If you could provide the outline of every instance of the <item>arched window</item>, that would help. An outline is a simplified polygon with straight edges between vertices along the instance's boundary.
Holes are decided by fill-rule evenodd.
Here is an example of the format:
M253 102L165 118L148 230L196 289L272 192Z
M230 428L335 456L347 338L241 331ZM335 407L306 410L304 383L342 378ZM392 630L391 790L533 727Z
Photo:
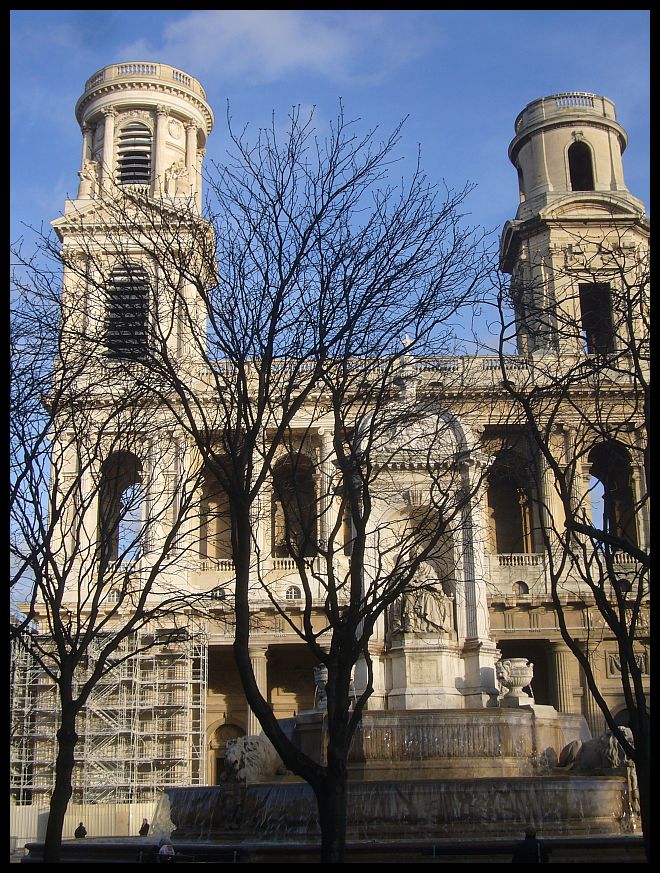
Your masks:
M107 561L135 561L141 556L144 520L143 515L142 462L131 452L120 451L114 453L104 462L101 472L101 482L99 492L99 543L102 557Z
M614 720L616 724L620 727L630 727L630 713L627 708L623 708L617 712L614 716Z
M146 185L150 184L151 178L152 135L150 130L145 124L138 122L131 122L120 129L118 140L118 157L119 185L126 185L135 184Z
M312 463L305 455L298 455L292 458L283 459L276 465L273 475L273 555L277 557L300 556L307 557L317 555L317 515L316 496Z
M591 465L591 474L593 485L592 517L594 525L637 546L637 539L635 502L632 483L632 473L629 453L621 444L612 441L595 446L589 454L588 459Z
M300 587L294 585L289 587L288 587L285 593L285 600L291 601L300 600L302 597L302 593Z
M594 180L591 151L588 145L582 141L576 141L568 148L568 158L571 187L572 191L594 191Z
M147 351L148 340L149 278L146 270L141 265L128 263L114 268L106 288L106 314L105 341L108 357L118 359L142 359Z
M487 492L493 544L496 554L517 553L531 553L535 551L533 531L533 511L530 487L524 474L525 461L513 453L503 452L497 457L489 474Z
M529 587L524 581L518 581L513 584L513 591L516 596L524 596L529 594Z
M199 551L201 560L232 560L231 521L228 499L225 491L216 477L209 473L206 477L202 490L200 505L200 528Z

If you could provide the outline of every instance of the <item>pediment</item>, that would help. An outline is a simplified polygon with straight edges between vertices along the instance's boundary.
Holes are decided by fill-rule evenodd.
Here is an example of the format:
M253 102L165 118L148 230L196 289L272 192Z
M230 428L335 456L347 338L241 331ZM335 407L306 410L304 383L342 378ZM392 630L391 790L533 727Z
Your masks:
M176 227L182 228L182 211L171 205L147 197L141 198L142 202L135 202L128 198L119 200L115 198L108 201L101 198L79 199L66 201L64 214L53 220L51 224L61 241L67 236L83 233L115 231L123 226L138 229L142 224L151 230L158 222L167 223L168 217L176 216ZM191 223L208 223L196 216L191 216Z
M474 438L467 424L445 409L432 410L425 404L406 406L394 403L378 422L369 415L358 432L358 446L368 435L371 457L383 466L404 466L451 465L474 448Z
M66 201L64 214L52 221L51 225L61 239L65 235L73 234L98 228L108 229L116 227L120 224L118 209L116 201L111 207L101 199L78 199ZM123 223L130 220L126 212L122 212ZM130 204L126 207L130 210Z

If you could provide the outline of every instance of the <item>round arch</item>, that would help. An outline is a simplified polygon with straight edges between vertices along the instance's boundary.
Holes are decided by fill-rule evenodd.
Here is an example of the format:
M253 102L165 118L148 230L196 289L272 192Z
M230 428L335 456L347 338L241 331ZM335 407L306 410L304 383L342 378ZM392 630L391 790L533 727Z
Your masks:
M221 777L224 772L225 748L228 741L245 735L245 729L241 726L235 723L229 723L222 721L216 721L210 725L207 734L209 738L208 743L208 747L211 753L209 780L211 784L220 784Z

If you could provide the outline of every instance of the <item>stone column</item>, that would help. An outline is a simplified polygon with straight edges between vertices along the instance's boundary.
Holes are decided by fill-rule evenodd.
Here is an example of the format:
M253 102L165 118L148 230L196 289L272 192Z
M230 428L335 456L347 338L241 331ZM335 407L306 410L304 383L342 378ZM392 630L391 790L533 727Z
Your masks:
M167 126L167 120L169 116L169 109L159 105L156 110L155 146L154 195L161 195L165 193L165 141Z
M639 465L631 464L632 493L635 506L639 507L635 515L638 544L639 548L645 552L648 548L648 539L647 535L648 527L648 503L644 498L646 494L646 484L644 471Z
M198 149L196 153L197 161L194 174L192 177L192 183L195 188L196 205L198 210L201 212L202 208L202 172L203 161L206 153L206 149Z
M456 596L459 645L464 632L462 655L465 668L464 698L467 707L479 707L488 705L497 695L495 664L499 659L500 653L490 636L487 590L487 567L484 538L486 530L486 521L484 516L483 479L486 458L480 452L474 452L462 463L463 491L457 496L457 500L465 500L467 495L473 495L463 506L458 546L462 559L462 573L457 574Z
M318 536L322 548L326 550L332 522L331 516L332 506L332 497L331 493L332 483L332 456L333 452L332 433L327 429L319 428L319 435L321 439L320 457L319 498L320 515Z
M271 494L269 485L266 481L262 486L251 506L250 513L253 535L253 542L254 552L253 559L256 563L255 570L257 574L261 572L266 556L270 556L271 551L270 546L271 514L270 510Z
M464 462L463 476L465 480L463 495L473 493L463 506L460 537L463 541L459 545L463 568L464 632L468 639L482 639L490 641L490 630L487 601L487 565L484 539L487 528L484 510L484 481L478 481L483 472L484 458L479 457L474 456ZM459 637L461 634L461 621L459 617ZM458 495L459 500L465 500L464 496Z
M588 686L586 678L583 671L584 691L584 715L592 735L595 738L601 736L605 729L606 725L602 712L591 692ZM597 664L598 653L590 648L587 652L588 661L594 676L598 677Z
M564 442L565 462L566 466L574 464L574 475L571 483L570 500L571 511L573 515L577 515L580 507L584 510L585 504L584 498L585 494L585 474L586 476L586 486L588 490L590 469L589 465L581 464L577 457L575 441L575 432L573 428L564 428Z
M81 127L83 139L81 165L81 169L83 169L85 165L85 161L91 159L92 131L90 127L86 122Z
M114 134L115 110L113 107L107 107L103 111L105 122L104 121L102 181L103 188L107 191L111 190L114 180Z
M260 692L266 700L267 695L267 651L266 647L260 646L249 646L249 654L257 685ZM262 728L256 716L248 706L247 717L247 735L257 735L261 733Z
M191 182L194 183L197 173L196 161L197 131L197 125L192 122L185 124L186 138L186 150L185 155L186 166Z
M560 712L573 713L573 693L571 677L571 659L574 657L567 645L562 641L550 642L550 651L553 668L553 678L555 698L555 707Z
M551 540L553 539L553 524L555 517L553 503L554 479L554 475L544 455L540 451L538 454L539 478L539 514L542 527Z
M163 484L159 474L157 482L156 475L157 463L156 458L160 456L162 446L157 446L154 440L148 440L146 446L146 458L143 462L144 471L141 479L148 484L142 495L140 538L140 550L145 559L160 546L162 535L162 528L163 522L157 501L157 496Z

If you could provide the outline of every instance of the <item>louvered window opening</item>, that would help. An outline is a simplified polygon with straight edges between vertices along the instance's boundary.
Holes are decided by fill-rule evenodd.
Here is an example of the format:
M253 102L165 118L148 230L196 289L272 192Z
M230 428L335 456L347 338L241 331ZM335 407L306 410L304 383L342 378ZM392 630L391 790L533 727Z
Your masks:
M120 132L119 137L118 151L119 183L123 185L138 184L145 185L150 183L151 177L152 134L148 127L140 123L135 122L125 126Z
M149 283L146 271L138 266L114 268L107 292L106 342L108 357L116 359L134 359L143 358L147 348L147 334Z

